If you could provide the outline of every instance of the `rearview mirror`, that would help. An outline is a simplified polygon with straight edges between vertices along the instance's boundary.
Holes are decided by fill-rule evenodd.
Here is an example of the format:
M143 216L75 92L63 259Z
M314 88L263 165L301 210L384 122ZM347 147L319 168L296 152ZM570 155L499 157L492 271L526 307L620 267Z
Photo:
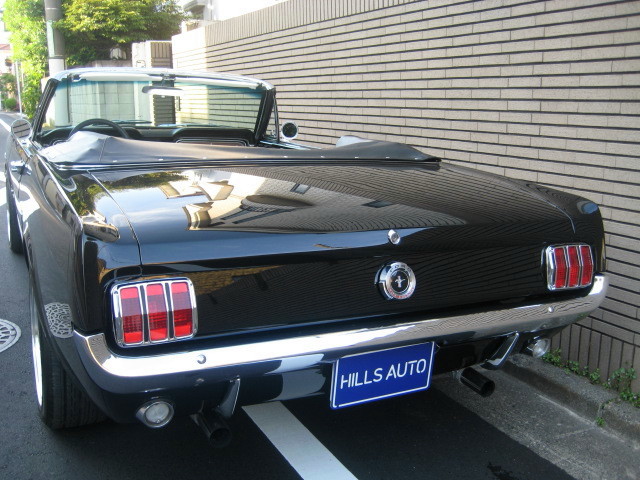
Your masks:
M184 91L181 89L176 87L166 86L142 86L142 92L148 94L162 96L182 97Z

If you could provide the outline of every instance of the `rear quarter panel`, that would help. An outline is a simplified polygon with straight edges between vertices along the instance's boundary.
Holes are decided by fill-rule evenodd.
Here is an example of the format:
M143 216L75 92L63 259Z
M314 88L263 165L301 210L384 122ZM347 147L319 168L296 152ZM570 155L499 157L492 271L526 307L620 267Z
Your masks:
M103 320L104 286L117 271L122 275L135 275L139 270L139 253L137 243L125 218L111 199L91 177L83 174L61 175L36 154L28 159L20 179L18 203L23 225L27 255L32 277L49 331L59 344L71 335L72 327L84 332L100 330L104 325ZM115 221L118 232L118 239L107 241L87 235L83 229L83 216L96 213L99 209L106 213L98 213L108 221Z

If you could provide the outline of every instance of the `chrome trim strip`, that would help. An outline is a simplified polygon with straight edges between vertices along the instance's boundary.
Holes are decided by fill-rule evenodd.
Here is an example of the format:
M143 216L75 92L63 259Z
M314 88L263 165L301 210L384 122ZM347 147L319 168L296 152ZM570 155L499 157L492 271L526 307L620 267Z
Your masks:
M74 331L74 340L81 358L90 376L101 388L118 393L132 393L156 388L187 387L210 382L228 381L242 376L261 376L311 368L330 363L347 354L379 349L391 345L399 345L436 340L469 341L516 332L534 332L564 326L584 318L601 305L605 297L608 285L608 276L596 275L591 291L586 296L563 301L535 304L500 310L433 318L375 328L364 328L314 335L308 335L229 346L215 347L151 356L129 357L116 354L109 350L104 334L84 335Z
M216 411L224 418L229 419L231 418L235 410L240 390L241 381L240 377L236 377L236 378L230 381L226 392L220 404L216 407Z
M494 354L482 364L483 367L489 369L497 369L501 368L508 357L512 352L517 343L521 333L515 332L507 337L500 346Z

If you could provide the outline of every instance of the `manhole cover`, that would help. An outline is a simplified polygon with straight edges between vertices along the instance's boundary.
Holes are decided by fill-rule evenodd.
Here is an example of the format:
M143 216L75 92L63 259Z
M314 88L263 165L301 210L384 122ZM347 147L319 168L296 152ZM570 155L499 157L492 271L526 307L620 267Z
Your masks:
M21 333L20 328L13 323L6 320L0 319L0 352L1 352L9 348L17 342L20 337Z

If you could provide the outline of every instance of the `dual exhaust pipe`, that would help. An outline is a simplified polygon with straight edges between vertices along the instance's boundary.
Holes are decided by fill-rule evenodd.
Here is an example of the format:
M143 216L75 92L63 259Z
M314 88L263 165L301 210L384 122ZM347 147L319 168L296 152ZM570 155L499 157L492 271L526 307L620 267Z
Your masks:
M224 417L214 409L204 409L197 413L190 416L192 420L201 428L211 446L215 448L222 448L227 446L231 443L232 437L232 432ZM473 368L469 367L456 372L456 377L462 384L468 387L483 397L488 397L495 391L495 383L491 380Z
M223 415L216 409L205 409L191 416L192 420L201 428L211 445L216 448L226 447L230 444L232 437L232 432ZM166 400L156 399L141 406L135 415L145 425L152 428L160 428L169 423L173 417L174 410L172 404ZM495 383L490 379L473 368L469 367L454 372L454 376L458 381L483 397L489 397L495 390ZM551 340L541 336L529 342L523 352L535 357L540 357L549 351ZM492 367L494 368L501 366L513 349L518 338L517 333L507 339L491 360L498 364ZM239 381L238 385L234 384L238 391ZM232 405L235 407L235 397Z

